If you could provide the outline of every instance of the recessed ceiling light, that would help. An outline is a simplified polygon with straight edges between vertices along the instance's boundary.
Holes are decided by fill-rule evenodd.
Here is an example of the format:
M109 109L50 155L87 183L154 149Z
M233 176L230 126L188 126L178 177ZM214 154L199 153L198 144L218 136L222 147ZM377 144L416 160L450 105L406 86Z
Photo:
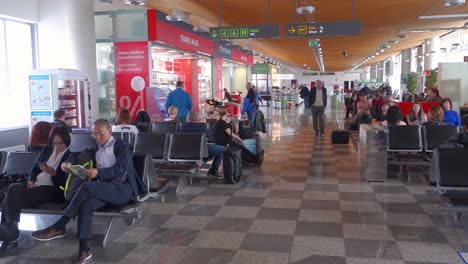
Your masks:
M141 6L146 5L147 0L125 0L125 4L130 5L136 5Z
M465 4L465 0L445 0L445 2L444 6L449 7L453 6L457 6L464 5Z
M99 4L100 3L104 5L112 5L113 1L114 0L99 0Z
M408 35L406 34L398 34L396 37L400 39L403 39L408 37Z

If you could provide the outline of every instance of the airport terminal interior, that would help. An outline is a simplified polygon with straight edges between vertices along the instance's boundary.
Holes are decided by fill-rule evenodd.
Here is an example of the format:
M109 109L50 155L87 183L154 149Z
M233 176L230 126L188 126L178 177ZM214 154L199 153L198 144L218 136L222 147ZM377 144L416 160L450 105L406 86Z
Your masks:
M253 264L468 264L468 45L468 4L463 0L103 0L0 0L0 199L2 216L0 226L0 263L74 263ZM60 201L31 195L42 186L60 194ZM83 174L65 168L67 161L86 167ZM22 209L19 222L10 216L13 202ZM136 197L119 202L129 184ZM58 230L65 219L68 224L63 235L46 234ZM68 185L73 176L82 180L75 191ZM83 234L89 219L93 219L90 238ZM185 129L194 122L202 129L194 133ZM57 187L56 178L64 176L69 180ZM106 195L111 187L116 189L111 198ZM44 143L37 143L42 128ZM76 208L75 220L68 213ZM11 186L21 188L20 196ZM12 237L11 230L20 232Z

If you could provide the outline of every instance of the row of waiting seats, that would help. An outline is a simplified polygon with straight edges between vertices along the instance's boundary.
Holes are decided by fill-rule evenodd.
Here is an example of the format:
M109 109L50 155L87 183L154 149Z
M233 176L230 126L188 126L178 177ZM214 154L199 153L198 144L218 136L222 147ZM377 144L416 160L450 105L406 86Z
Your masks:
M103 246L107 245L110 239L111 233L111 228L117 218L121 218L125 220L128 225L134 225L142 216L141 206L144 201L151 197L147 187L151 177L149 170L152 166L152 159L150 154L137 154L133 155L134 166L136 170L137 180L139 187L139 201L123 206L110 206L100 209L94 213L95 216L105 218L108 220L103 240L102 241ZM6 155L2 152L0 163L4 164L1 172L3 176L14 175L27 175L37 159L39 153L35 152L10 152ZM62 211L66 203L47 203L35 208L27 208L22 210L22 214L47 215L62 215Z

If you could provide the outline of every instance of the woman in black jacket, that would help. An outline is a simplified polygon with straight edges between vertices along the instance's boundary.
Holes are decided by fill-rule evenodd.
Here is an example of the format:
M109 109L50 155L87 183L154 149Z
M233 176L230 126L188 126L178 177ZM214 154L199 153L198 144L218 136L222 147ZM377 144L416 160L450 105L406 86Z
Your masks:
M29 174L27 185L16 183L10 185L3 201L2 208L0 231L0 241L4 241L0 248L0 255L4 255L18 246L17 241L19 234L18 225L22 208L31 208L43 203L52 202L59 202L63 201L63 193L60 189L60 186L64 186L66 176L59 165L68 159L70 152L68 149L71 139L67 129L62 127L54 127L49 134L49 145L44 148L39 155Z

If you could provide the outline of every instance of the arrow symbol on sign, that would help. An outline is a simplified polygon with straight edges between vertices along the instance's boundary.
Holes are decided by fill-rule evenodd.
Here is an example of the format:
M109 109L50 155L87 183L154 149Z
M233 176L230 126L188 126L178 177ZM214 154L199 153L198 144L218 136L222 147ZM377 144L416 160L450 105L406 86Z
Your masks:
M291 27L288 31L292 34L294 34L296 31L294 27Z
M211 34L213 38L217 38L218 35L216 31L212 31L214 32Z

